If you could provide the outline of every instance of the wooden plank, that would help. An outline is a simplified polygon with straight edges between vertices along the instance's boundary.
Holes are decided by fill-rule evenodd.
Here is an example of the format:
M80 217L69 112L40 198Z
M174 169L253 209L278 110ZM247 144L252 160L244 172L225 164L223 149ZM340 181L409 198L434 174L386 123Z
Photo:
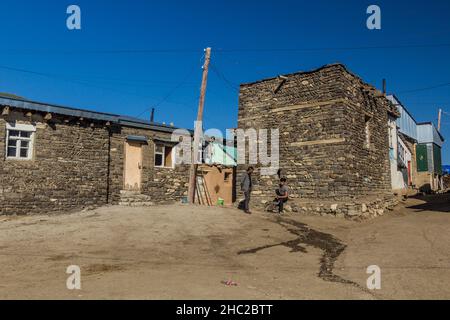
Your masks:
M296 142L291 143L290 146L299 147L315 145L332 144L342 143L346 141L345 138L337 138L333 139L317 140L312 141Z
M341 98L342 99L336 99L327 101L315 102L309 102L301 104L278 108L269 111L272 113L280 112L285 111L290 111L303 109L308 108L316 107L331 106L337 103L344 103L348 102L346 100Z

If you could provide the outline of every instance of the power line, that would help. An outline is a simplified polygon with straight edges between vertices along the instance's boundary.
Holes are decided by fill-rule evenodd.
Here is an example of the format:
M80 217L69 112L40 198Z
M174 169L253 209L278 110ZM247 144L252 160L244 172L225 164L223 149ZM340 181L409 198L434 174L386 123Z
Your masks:
M220 72L214 64L211 64L211 68L214 73L230 88L231 88L233 92L237 92L235 91L239 90L239 86L235 84L230 81L224 76L222 72Z
M287 48L223 48L215 49L215 52L220 53L261 52L300 52L323 51L349 51L364 50L387 49L400 49L423 48L431 48L450 47L450 43L442 43L440 44L429 44L379 45L332 47L321 47ZM31 49L17 50L0 50L0 54L23 54L66 55L102 54L174 54L199 53L203 50L194 48L171 48L133 49L126 48L124 49L104 49L96 50L92 49L84 50L35 50Z
M45 77L52 79L56 79L74 83L84 85L82 86L92 87L117 93L132 96L148 99L155 99L152 97L148 96L115 89L94 84L84 81L71 78L67 76L38 72L30 70L23 69L11 67L0 65L0 69L29 74Z
M163 54L167 53L172 54L201 53L203 50L195 49L122 49L100 50L38 50L27 49L23 50L0 50L0 54L11 54L15 55L19 54L26 55L28 54L35 55L39 54L44 55L74 55L97 54Z
M408 93L412 93L417 92L430 90L438 88L445 87L450 85L450 81L449 83L445 83L433 86L432 86L421 88L410 90L403 91L397 92L400 94Z
M85 86L92 87L100 89L127 95L132 96L136 96L142 98L149 99L154 99L154 97L150 97L146 95L144 95L118 90L111 88L97 85L75 79L71 79L70 77L62 75L47 73L24 69L0 65L0 69L2 69L16 72L35 75L52 79L65 80L63 81L71 82ZM159 106L163 103L168 101L168 100L179 88L187 83L187 81L194 71L196 66L194 66L190 71L188 75L161 99L155 106ZM182 103L172 102L178 105L187 107L195 111L194 107L190 105ZM146 108L138 117L151 109ZM215 123L215 121L205 116L205 119L210 121Z
M224 53L247 52L251 53L258 52L299 52L322 51L341 51L364 50L387 49L400 49L423 48L429 48L450 47L450 44L443 43L445 44L418 44L396 45L390 45L368 46L360 46L338 47L332 47L298 48L266 48L232 49L217 49L216 51L220 53Z
M192 68L179 84L177 85L164 96L160 101L150 108L145 109L145 110L138 115L136 116L138 117L142 116L145 113L149 111L153 108L155 108L159 106L163 103L167 101L181 86L183 86L192 75L195 70L197 66L196 63ZM199 60L203 59L203 55L202 58Z

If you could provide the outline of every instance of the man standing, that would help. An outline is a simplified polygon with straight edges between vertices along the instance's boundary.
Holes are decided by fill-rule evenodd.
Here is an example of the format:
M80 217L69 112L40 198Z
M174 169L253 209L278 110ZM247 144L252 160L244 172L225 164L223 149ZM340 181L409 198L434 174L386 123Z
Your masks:
M285 178L281 178L280 181L279 187L276 191L276 197L277 195L276 202L277 207L278 205L278 210L279 214L282 214L284 210L284 204L288 201L289 197L289 190L287 184L286 185L287 179Z
M244 175L242 180L241 183L241 190L243 191L245 199L244 202L244 209L245 213L250 214L251 214L249 207L250 197L252 189L252 178L251 176L254 170L254 168L253 167L249 167Z

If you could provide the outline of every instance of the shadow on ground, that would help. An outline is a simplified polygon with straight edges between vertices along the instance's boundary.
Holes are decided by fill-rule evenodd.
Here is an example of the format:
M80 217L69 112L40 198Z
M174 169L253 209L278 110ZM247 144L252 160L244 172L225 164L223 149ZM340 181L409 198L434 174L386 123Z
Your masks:
M296 236L296 239L287 241L258 247L251 249L243 250L238 252L239 255L246 254L254 254L262 250L279 246L290 248L292 253L300 252L307 253L306 245L322 250L322 255L319 268L318 277L326 281L351 285L359 289L369 293L367 289L352 281L343 278L333 272L334 266L338 258L345 250L347 245L330 234L318 231L311 228L307 225L294 220L277 217L275 222L287 229L287 231Z
M407 208L415 210L419 212L426 211L431 211L442 212L446 213L450 212L450 193L444 193L446 194L423 195L418 195L411 198L423 201L425 203L409 206Z

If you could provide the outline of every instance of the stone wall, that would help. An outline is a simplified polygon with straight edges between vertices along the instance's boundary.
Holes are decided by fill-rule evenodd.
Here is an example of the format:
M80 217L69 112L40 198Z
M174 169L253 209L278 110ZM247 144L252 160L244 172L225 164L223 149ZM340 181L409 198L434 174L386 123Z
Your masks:
M113 131L111 139L111 153L110 186L111 202L117 204L120 199L120 190L122 190L124 185L125 143L128 135L146 136L147 143L142 145L143 162L142 167L141 193L150 196L153 203L168 203L180 201L182 197L187 195L189 176L189 166L185 165L179 165L172 168L162 168L154 166L154 139L170 140L171 134L164 132L152 131L144 129L125 127L120 127Z
M171 203L177 201L187 194L189 174L189 166L183 165L172 168L154 168L154 138L170 140L170 133L116 126L108 127L101 123L83 122L55 116L47 123L40 114L33 114L31 119L25 117L23 112L13 111L6 117L0 118L0 214L27 214L61 212L102 205L109 203L118 204L124 183L124 148L127 135L139 135L148 137L148 143L143 146L142 194L148 195L153 203ZM6 121L28 124L36 124L36 131L34 135L34 153L31 160L20 160L6 159Z
M287 75L285 79L278 77L240 86L238 128L273 129L278 127L280 134L280 166L283 176L287 177L293 199L305 201L313 200L317 202L326 201L348 202L369 195L389 194L391 189L388 132L388 112L392 107L383 96L340 65L330 65L311 72L306 72ZM278 176L260 176L257 170L254 176L253 206L262 206L274 198L274 190L278 180ZM368 118L370 142L366 147L366 122ZM237 173L239 182L246 166L240 166Z
M103 127L94 127L64 123L63 119L53 119L52 124L47 124L40 115L35 115L30 119L24 117L23 113L11 112L8 117L0 119L0 214L19 214L48 213L107 203L107 173L108 151L108 131ZM6 159L5 153L6 121L14 121L25 124L36 123L36 131L34 135L34 153L31 160L18 160Z

